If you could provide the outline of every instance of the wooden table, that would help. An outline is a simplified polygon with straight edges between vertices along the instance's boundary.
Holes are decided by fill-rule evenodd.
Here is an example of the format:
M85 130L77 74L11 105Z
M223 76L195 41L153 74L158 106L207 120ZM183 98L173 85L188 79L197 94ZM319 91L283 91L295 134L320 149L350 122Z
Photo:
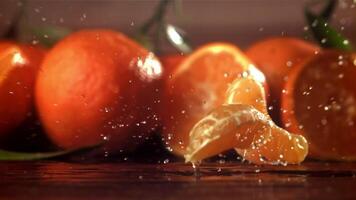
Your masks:
M307 161L301 165L277 166L256 166L237 162L233 163L222 163L204 164L200 169L200 177L195 176L194 171L190 165L181 163L153 164L111 163L90 164L86 163L70 163L54 161L43 161L39 162L24 162L0 163L0 199L30 199L34 200L45 199L187 199L266 199L356 199L356 163L328 163Z

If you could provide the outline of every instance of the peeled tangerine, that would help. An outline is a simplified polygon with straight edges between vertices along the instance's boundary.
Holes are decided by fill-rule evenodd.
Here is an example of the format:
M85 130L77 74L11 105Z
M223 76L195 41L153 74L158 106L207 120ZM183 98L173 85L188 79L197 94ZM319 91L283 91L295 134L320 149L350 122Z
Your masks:
M208 115L202 119L194 126L189 135L189 143L185 157L186 161L194 163L218 154L228 149L235 148L238 153L250 162L257 164L296 164L302 162L305 158L308 152L308 145L306 139L302 136L292 134L274 124L266 110L266 103L264 91L262 85L253 79L248 77L239 79L233 82L227 92L226 104L219 107L214 110Z

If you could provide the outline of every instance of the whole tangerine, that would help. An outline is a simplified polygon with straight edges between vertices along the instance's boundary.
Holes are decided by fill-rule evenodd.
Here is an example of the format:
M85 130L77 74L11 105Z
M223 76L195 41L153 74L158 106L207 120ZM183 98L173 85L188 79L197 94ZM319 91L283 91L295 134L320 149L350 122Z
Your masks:
M162 68L158 59L151 53L121 33L109 30L99 29L84 30L71 34L55 45L46 57L41 67L36 86L36 102L40 118L49 137L56 145L64 149L75 148L96 144L106 140L106 149L112 152L131 149L143 140L159 125L156 110L159 93L158 89L162 72Z
M45 53L45 50L39 47L8 41L1 41L0 44L0 115L0 138L6 135L19 125L30 115L33 110L33 100L34 86L37 73Z

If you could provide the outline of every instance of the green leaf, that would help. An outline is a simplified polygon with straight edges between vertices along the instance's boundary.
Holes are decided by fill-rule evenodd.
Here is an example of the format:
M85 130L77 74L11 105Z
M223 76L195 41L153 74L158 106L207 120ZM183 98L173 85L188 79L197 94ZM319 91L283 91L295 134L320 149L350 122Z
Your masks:
M66 156L79 153L83 153L88 152L92 150L101 146L103 144L99 144L97 145L89 146L76 149L59 151L53 152L30 153L22 152L16 152L4 150L0 150L0 161L25 161L40 160L54 158Z
M311 30L314 37L319 43L321 47L328 48L335 48L347 51L351 51L354 49L349 41L349 40L336 30L328 24L328 23L324 18L316 16L307 10L306 13L306 17L308 21L310 30Z
M313 14L310 10L311 3L310 5L309 3L305 9L305 16L309 25L309 28L314 37L320 45L321 47L328 48L335 48L347 51L352 51L353 48L348 39L339 32L336 29L329 25L328 21L332 15L333 11L334 11L337 4L337 0L328 0L324 8L319 15Z
M39 43L47 47L51 47L60 40L72 32L70 29L62 27L54 26L41 26L43 27L39 27L31 28L31 30L32 34L38 39Z

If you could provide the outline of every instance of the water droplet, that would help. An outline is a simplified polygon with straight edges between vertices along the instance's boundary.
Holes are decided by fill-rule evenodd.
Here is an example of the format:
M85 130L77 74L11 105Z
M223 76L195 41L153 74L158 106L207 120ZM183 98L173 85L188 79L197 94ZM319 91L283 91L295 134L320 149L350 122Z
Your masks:
M286 64L288 67L292 67L293 63L292 61L287 61Z

